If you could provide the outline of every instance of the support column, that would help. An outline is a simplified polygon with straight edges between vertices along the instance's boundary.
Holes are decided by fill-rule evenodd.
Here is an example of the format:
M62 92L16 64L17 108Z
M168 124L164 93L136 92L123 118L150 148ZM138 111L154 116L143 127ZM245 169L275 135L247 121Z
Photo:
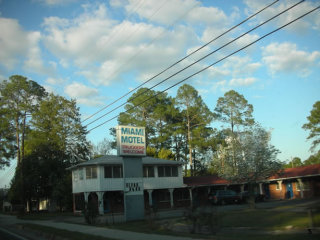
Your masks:
M298 184L299 184L300 192L300 196L302 200L304 197L304 188L303 184L302 179L297 179L298 181L297 185Z
M189 188L189 191L190 203L191 208L193 205L193 199L192 188Z
M75 194L71 194L73 195L73 212L75 215L76 209L75 198Z
M149 198L149 207L153 206L152 194L153 190L147 190Z
M240 187L240 191L243 192L244 192L244 189L245 185L243 183Z
M85 204L86 206L88 204L88 200L89 192L84 192L84 196Z
M280 198L283 199L284 198L282 192L282 180L278 180L280 181L277 181L278 187L279 185L280 194Z
M170 204L171 208L174 208L173 194L174 189L168 189L170 194Z
M98 197L98 204L99 214L102 215L104 214L104 209L103 200L103 196L104 192L96 192Z
M263 195L263 186L262 188L263 183L259 183L259 191L260 195Z

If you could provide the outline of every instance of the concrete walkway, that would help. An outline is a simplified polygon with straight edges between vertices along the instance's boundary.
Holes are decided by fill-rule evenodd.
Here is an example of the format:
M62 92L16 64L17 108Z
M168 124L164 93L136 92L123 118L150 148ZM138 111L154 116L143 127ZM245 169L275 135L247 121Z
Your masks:
M113 229L109 229L104 227L98 227L85 225L81 225L69 223L51 221L27 220L18 219L14 216L4 215L0 214L0 226L4 227L12 225L22 223L29 223L34 224L51 227L65 230L78 232L97 236L109 238L113 239L130 240L164 240L162 239L169 240L190 240L195 238L180 237L165 235L149 234L133 232Z

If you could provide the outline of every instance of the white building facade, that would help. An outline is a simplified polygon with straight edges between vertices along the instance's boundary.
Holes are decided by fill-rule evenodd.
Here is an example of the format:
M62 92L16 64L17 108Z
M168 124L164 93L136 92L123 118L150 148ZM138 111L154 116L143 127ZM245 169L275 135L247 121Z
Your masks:
M82 211L87 203L94 203L100 214L115 213L122 213L124 210L124 193L138 191L143 191L144 198L145 210L151 207L156 209L183 207L190 206L192 197L192 192L183 183L182 163L175 161L166 160L148 157L142 157L143 175L142 182L138 182L129 184L125 182L125 177L123 173L123 157L107 155L71 167L72 173L72 182L74 205L74 212Z

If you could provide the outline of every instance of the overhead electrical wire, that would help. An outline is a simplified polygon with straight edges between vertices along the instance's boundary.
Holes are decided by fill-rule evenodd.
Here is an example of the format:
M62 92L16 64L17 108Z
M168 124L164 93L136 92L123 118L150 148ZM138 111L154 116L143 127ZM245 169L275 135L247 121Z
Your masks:
M266 9L278 2L280 0L276 0L270 4L253 14L239 23L235 25L229 29L218 36L214 38L205 44L198 48L179 60L175 62L168 67L163 70L146 81L136 87L107 105L88 117L83 120L82 122L84 122L91 118L102 111L111 106L117 102L143 86L162 74L181 62L210 44L241 25L257 15ZM88 125L91 123L87 124Z
M265 21L244 33L218 48L211 52L185 67L178 71L161 81L156 84L150 88L149 88L135 96L132 100L133 100L147 92L151 90L157 86L163 83L171 78L175 76L199 62L213 54L225 47L236 41L242 37L262 26L267 23L276 18L282 14L290 10L305 1L301 0L301 1L284 10ZM104 114L92 121L85 125L87 126L99 120L114 111L125 105L128 102L125 102L120 105L119 105L108 112Z
M134 106L126 110L125 112L129 112L131 110L157 96L163 93L189 79L200 73L217 64L222 61L239 52L258 42L268 36L282 29L295 22L313 12L320 8L320 4L318 7L314 8L311 10L302 15L287 23L264 35L261 37L239 49L224 57L213 63L202 69L183 79L171 86L163 90ZM90 129L88 132L90 132L95 129L113 120L119 116L117 115L100 124Z

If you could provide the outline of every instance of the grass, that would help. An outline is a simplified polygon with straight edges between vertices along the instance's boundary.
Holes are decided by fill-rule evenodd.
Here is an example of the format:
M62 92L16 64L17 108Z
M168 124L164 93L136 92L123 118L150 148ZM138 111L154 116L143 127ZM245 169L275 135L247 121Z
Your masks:
M300 201L292 202L290 206L276 206L265 209L261 209L223 210L218 207L217 217L218 221L217 223L219 230L216 235L196 234L189 233L186 219L182 218L175 218L163 220L156 220L136 221L112 225L108 225L107 228L112 228L129 231L146 233L164 235L169 235L193 238L202 239L232 240L239 239L254 240L252 239L273 240L283 240L287 239L293 240L304 239L308 240L319 239L319 234L307 234L307 229L310 225L310 219L308 215L308 209L299 207ZM64 234L63 237L70 239L81 239L100 240L104 238L62 230L30 224L29 228L39 228L39 231L47 231L56 234ZM63 216L70 216L70 213L61 214L39 213L24 215L23 219L36 220L52 219L59 217L63 220ZM312 206L313 212L313 227L320 227L320 208L316 205ZM178 232L173 230L172 226L184 226L185 232ZM273 233L278 230L277 234Z
M179 218L157 221L140 221L117 224L109 227L123 230L147 233L173 235L177 236L207 239L219 239L223 240L228 239L244 239L248 240L259 239L282 240L319 239L319 234L308 234L307 229L310 225L310 221L307 210L298 212L292 211L286 208L280 210L280 209L272 208L274 209L248 209L229 211L221 211L217 213L219 232L215 235L193 234L186 232L187 233L176 232L166 228L165 224L182 225L186 226L188 221L183 218ZM318 210L313 212L313 227L320 227L320 211ZM292 209L295 209L293 205ZM273 234L277 231L277 234Z
M23 223L25 224L19 224L21 225L26 229L32 230L38 234L40 233L40 234L49 236L50 239L55 239L55 237L60 236L58 237L66 238L70 240L88 240L86 239L95 240L112 240L111 238L107 238L85 234L77 232L59 229L51 227L37 225L35 224Z
M22 215L17 214L19 215L16 216L20 219L29 220L50 220L56 218L61 218L66 217L73 216L75 215L71 212L32 212L30 213L26 213Z

